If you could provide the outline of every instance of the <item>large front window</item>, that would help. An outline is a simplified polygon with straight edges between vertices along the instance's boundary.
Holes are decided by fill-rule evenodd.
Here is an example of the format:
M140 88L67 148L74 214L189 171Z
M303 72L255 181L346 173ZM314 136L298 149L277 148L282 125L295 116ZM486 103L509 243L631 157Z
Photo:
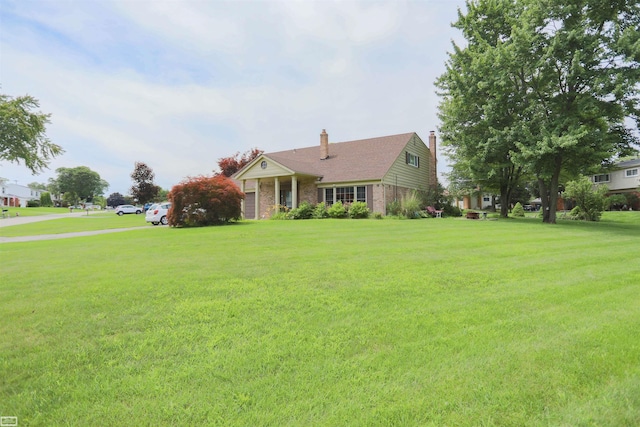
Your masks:
M351 186L347 187L325 188L325 202L329 207L335 202L339 201L345 204L350 204L355 201L362 202L366 202L366 186Z
M609 182L610 179L609 174L603 174L599 175L594 175L593 177L593 181L594 183Z

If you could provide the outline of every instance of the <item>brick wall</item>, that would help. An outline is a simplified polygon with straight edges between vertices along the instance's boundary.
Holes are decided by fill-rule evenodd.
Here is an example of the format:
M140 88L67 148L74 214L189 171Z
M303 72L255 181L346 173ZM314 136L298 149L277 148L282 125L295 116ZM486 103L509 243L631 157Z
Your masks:
M265 179L260 181L260 219L269 219L277 209L276 205L280 202L276 199L275 190L275 181L272 179ZM314 206L317 204L317 189L314 179L298 180L298 205L304 201L306 201ZM288 178L284 179L280 178L280 190L291 188L291 182Z

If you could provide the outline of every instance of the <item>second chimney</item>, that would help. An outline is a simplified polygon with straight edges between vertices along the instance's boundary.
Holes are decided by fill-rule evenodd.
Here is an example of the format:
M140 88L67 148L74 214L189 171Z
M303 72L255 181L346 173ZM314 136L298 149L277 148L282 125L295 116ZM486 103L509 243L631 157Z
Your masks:
M430 185L434 190L437 186L437 167L436 144L436 138L435 131L430 131L429 138L429 148L431 156L431 160L429 182Z
M321 152L320 159L323 160L327 159L329 157L328 136L325 129L323 129L321 134L320 135L320 150Z

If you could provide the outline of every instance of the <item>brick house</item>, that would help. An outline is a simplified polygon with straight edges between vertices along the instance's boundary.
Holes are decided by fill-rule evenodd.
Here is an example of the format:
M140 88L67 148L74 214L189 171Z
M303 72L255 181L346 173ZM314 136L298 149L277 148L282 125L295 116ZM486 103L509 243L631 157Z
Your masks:
M429 134L429 148L415 132L346 142L330 143L328 135L324 129L320 135L320 145L262 154L244 167L233 176L245 194L242 209L243 217L249 219L268 218L282 206L296 208L304 201L314 205L320 202L330 205L338 201L348 205L355 201L366 202L371 211L386 214L387 204L414 190L426 191L437 186L436 163L436 137L433 131Z

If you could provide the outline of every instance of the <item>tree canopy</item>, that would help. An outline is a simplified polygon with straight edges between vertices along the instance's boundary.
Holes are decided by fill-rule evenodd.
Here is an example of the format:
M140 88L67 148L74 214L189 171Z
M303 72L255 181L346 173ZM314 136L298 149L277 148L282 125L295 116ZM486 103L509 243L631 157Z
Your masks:
M52 184L60 193L64 193L66 201L73 204L83 201L91 202L95 196L102 195L109 185L107 182L101 179L99 174L85 166L81 166L73 168L61 168L55 169L58 175Z
M134 170L131 174L131 177L135 184L130 189L132 197L139 203L144 204L154 200L157 196L160 189L154 182L155 175L151 168L142 162L136 162L135 165Z
M442 141L453 161L476 182L502 192L516 187L523 172L534 176L538 184L542 202L544 222L554 223L561 172L574 177L611 160L614 156L627 153L637 141L630 126L637 127L640 108L638 94L640 75L640 6L637 1L603 2L599 0L467 0L467 14L460 12L455 27L460 28L468 44L464 48L455 45L447 63L447 71L436 81L442 97L440 108Z
M14 98L0 93L0 160L5 160L16 163L24 162L25 165L34 175L47 168L50 160L64 152L60 146L53 143L46 137L46 126L50 121L50 115L37 111L39 104L38 100L28 95Z
M220 172L216 174L225 176L230 177L261 154L264 152L258 148L254 148L249 150L242 154L241 155L239 151L232 156L218 159L218 165Z
M106 205L109 206L116 207L120 205L127 204L125 197L121 194L117 192L110 194L108 198L106 200Z

